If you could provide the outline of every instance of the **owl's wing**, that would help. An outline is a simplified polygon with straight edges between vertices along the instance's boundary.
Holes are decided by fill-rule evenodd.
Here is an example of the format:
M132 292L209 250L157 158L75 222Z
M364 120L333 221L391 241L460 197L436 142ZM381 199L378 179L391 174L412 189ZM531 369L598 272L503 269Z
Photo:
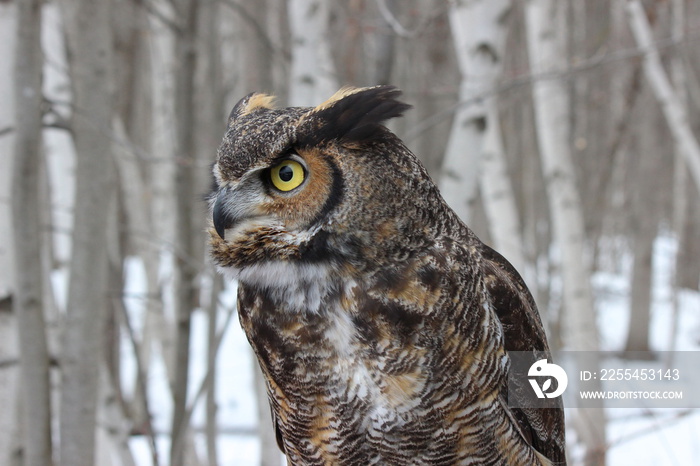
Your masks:
M521 351L525 352L540 351L548 355L549 351L543 326L533 298L520 275L506 259L488 246L483 245L481 250L482 258L482 269L495 311L502 325L504 333L504 342L506 351ZM534 448L556 464L565 464L564 414L561 399L549 399L555 409L517 408L507 408L520 427L522 433Z

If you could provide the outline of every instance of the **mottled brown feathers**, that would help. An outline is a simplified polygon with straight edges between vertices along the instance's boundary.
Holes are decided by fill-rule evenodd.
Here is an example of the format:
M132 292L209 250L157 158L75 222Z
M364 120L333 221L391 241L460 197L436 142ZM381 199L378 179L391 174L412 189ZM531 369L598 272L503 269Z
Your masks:
M279 442L290 465L440 465L473 464L525 465L565 463L563 412L555 400L553 409L514 409L505 404L506 396L517 396L522 384L508 394L509 351L532 351L547 355L549 350L535 304L520 276L503 257L483 244L446 204L421 163L382 123L409 108L397 99L400 92L391 86L342 90L315 108L273 108L270 96L252 93L235 106L214 167L215 189L211 197L211 254L222 272L238 282L238 316L264 373ZM303 182L283 192L272 182L273 169L291 161L303 168Z

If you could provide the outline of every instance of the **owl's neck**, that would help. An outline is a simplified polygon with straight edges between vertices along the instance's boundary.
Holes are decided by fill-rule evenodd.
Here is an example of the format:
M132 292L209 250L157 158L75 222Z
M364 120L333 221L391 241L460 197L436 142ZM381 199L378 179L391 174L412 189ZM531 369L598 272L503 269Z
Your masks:
M328 263L307 263L295 261L271 260L240 268L226 268L221 270L224 274L249 288L262 291L279 304L284 303L287 308L301 311L314 313L318 312L324 298L335 286L332 278L335 274L333 266Z

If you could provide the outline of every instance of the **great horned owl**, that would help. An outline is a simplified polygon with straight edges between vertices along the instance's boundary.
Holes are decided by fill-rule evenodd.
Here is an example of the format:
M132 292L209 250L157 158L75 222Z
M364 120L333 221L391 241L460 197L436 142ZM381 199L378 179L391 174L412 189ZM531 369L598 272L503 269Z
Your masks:
M211 199L213 224L210 229L212 256L222 272L238 282L239 318L265 375L279 445L291 465L341 465L564 464L563 410L559 409L511 409L504 400L510 351L549 351L535 303L519 275L503 257L482 243L445 203L420 161L382 123L410 107L396 100L401 92L390 86L342 90L315 108L274 108L270 95L250 94L233 107L213 171L216 187Z

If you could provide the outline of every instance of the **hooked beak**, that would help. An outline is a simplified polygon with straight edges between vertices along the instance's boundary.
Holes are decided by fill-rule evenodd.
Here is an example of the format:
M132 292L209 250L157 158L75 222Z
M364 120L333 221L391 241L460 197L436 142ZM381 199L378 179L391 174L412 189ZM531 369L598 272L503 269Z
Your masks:
M236 220L227 208L226 204L228 200L228 190L224 188L219 191L214 205L212 214L214 227L218 235L223 239L225 239L225 231L233 226Z

